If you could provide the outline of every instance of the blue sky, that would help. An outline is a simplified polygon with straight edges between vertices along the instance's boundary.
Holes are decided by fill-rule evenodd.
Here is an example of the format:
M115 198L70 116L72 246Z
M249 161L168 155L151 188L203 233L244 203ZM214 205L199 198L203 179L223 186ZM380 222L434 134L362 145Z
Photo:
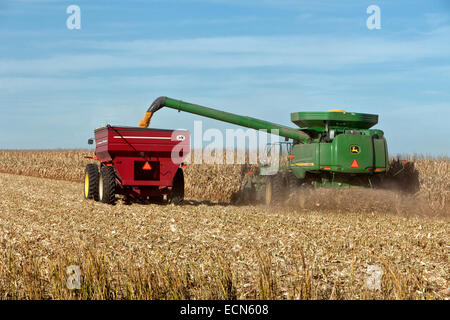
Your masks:
M161 1L0 0L0 148L73 148L86 147L86 140L93 135L93 129L108 123L116 125L137 125L148 106L157 97L163 95L288 125L290 111L323 111L337 107L356 112L378 113L381 118L377 127L385 131L391 153L417 153L435 155L450 155L449 121L450 111L450 0L423 1L377 1L211 0ZM196 116L164 109L157 113L151 124L155 127L192 129ZM76 3L81 9L81 30L69 30L66 26L66 7ZM367 7L374 4L381 8L381 30L370 30L366 27ZM236 128L231 125L205 119L203 127Z

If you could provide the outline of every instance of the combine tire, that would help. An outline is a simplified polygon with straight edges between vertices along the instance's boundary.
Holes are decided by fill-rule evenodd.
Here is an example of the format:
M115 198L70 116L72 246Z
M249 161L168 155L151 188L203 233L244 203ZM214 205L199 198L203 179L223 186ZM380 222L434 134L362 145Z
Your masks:
M99 188L98 186L99 194L99 200L104 203L110 204L114 204L115 200L115 192L116 184L114 168L107 166L102 166L100 170L99 183Z
M299 179L291 172L287 172L286 177L285 175L287 189L286 192L288 200L289 203L293 203L295 198L298 196L299 192Z
M247 173L244 177L241 186L239 190L234 204L239 205L247 204L251 204L255 203L256 199L256 189L253 183L252 184L253 175Z
M173 180L172 188L171 192L168 196L167 199L168 203L172 203L176 205L180 204L183 202L184 198L184 175L182 169L179 168L176 173Z
M267 177L265 195L265 201L266 205L277 205L282 204L285 197L285 193L286 189L285 184L285 180L281 173L280 173Z
M85 172L84 191L84 195L85 199L93 199L97 202L99 198L98 187L99 181L99 177L98 166L95 164L88 164L86 167Z
M288 172L286 176L286 182L289 192L296 192L299 187L299 180L292 172Z

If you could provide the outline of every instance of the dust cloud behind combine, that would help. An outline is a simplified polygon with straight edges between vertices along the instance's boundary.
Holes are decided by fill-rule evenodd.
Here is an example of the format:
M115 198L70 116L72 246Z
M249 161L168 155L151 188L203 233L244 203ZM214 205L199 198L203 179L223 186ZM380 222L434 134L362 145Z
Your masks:
M450 212L450 161L433 159L425 160L410 160L403 169L398 159L393 159L390 163L389 173L381 179L376 189L349 188L341 189L330 189L300 190L289 195L286 205L312 210L329 210L343 213L352 211L374 213L388 213L408 215L448 216Z

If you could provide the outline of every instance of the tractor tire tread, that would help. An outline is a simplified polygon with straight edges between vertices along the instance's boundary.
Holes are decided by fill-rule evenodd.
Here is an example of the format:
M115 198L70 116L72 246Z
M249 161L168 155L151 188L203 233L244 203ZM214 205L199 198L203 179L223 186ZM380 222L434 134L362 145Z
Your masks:
M85 174L86 176L86 172L88 174L89 182L88 196L86 197L85 195L85 198L89 199L93 199L98 202L99 198L98 186L99 178L99 173L98 166L95 164L91 163L86 165Z
M103 199L101 199L102 202L108 204L114 204L116 199L115 197L116 185L115 175L114 168L112 167L107 166L103 166L100 170L100 174L102 179L103 179Z
M282 173L278 173L269 177L270 180L272 188L271 205L278 205L283 204L285 197L285 187L284 178Z
M185 189L184 176L183 169L179 168L176 173L173 179L173 184L172 191L167 197L167 202L170 204L178 205L182 203L184 200Z

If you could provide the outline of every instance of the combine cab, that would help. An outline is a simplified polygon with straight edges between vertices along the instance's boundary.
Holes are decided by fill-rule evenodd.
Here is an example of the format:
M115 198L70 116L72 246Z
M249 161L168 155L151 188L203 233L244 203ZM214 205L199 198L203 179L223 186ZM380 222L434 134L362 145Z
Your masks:
M165 198L169 202L177 204L184 199L184 188L183 161L190 152L189 132L177 130L151 129L132 127L118 127L108 125L95 130L95 157L86 157L98 160L99 164L88 164L85 171L85 182L84 195L86 199L92 199L106 203L114 203L116 194L122 195L127 199L148 199L160 201Z

